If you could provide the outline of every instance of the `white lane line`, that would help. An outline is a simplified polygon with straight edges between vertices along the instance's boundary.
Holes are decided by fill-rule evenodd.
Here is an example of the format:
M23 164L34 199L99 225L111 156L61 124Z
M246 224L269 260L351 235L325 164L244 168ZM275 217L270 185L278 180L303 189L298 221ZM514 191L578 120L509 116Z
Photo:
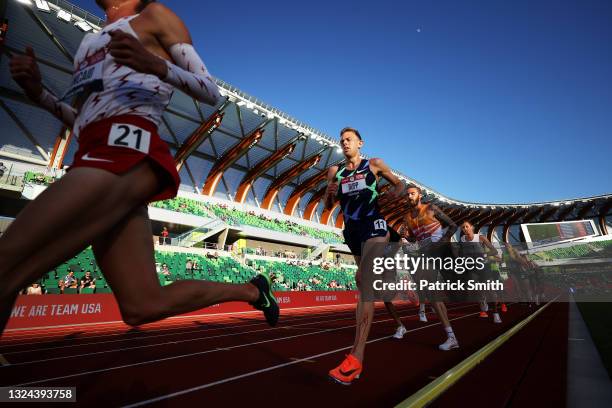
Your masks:
M314 355L269 367L216 381L187 389L146 400L123 406L123 408L131 408L145 405L201 390L244 378L282 368L325 356L347 350L352 348L353 345ZM440 325L440 322L409 330L406 332L408 333L439 325ZM369 340L365 343L368 344L392 338L392 335ZM448 321L454 321L478 314L481 312L476 312L452 319Z
M277 328L269 328L236 333L231 333L219 335L199 337L190 339L171 341L160 343L149 344L145 345L120 348L79 354L72 354L65 356L54 357L50 358L13 363L12 366L17 366L28 365L45 362L84 357L132 350L165 346L196 341L204 341L210 339L229 337L276 330L283 328L282 326ZM294 325L292 327L315 325L332 322L353 319L355 315L343 317L344 318L322 320ZM473 304L461 307L453 308L447 310L452 310L461 309L473 306ZM416 316L416 314L407 314L401 316L404 318L411 316ZM379 315L386 314L384 311L377 314Z
M144 330L140 332L142 335L123 339L111 340L100 342L87 342L76 344L66 344L66 345L41 348L23 351L12 351L13 354L58 349L63 348L96 344L103 344L107 343L129 341L143 339L170 336L178 334L176 333L156 334L154 333L165 331L175 330L180 327L186 327L183 325L179 326L173 326L167 329L150 331ZM122 332L114 334L95 336L90 336L73 339L71 340L94 340L109 337L124 336L130 333L123 329ZM289 316L282 321L301 319L299 321L327 315L327 313L321 313L316 315L305 315ZM204 327L194 330L185 330L180 333L192 333L223 329L228 328L228 326L222 327ZM240 323L233 326L229 326L229 328L240 327L246 327L260 325L267 325L264 320L257 322L245 324ZM25 343L0 345L0 348L8 347L41 344L40 341ZM49 337L44 336L40 338L53 338L57 339L44 343L51 343L67 341L69 339L58 339L57 336ZM206 324L213 324L226 321L226 320L211 321ZM350 313L354 314L354 311L348 310L339 313ZM151 336L145 335L152 332ZM260 313L259 310L253 313ZM9 352L4 353L9 355ZM92 332L88 332L90 335Z
M226 326L211 328L204 328L193 330L147 336L132 337L124 339L110 340L98 342L89 342L77 344L69 344L60 346L37 348L33 349L4 352L5 355L28 354L35 353L40 351L57 350L67 348L73 349L76 347L83 347L95 345L136 341L142 341L157 338L175 336L194 333L202 333L214 330L224 330L237 329L254 326L269 326L264 322L255 322L257 323L241 324L230 326ZM290 323L313 319L325 316L302 316L289 319ZM317 323L328 321L334 321L352 318L354 317L354 311L346 311L347 317L339 319L329 320L318 320ZM378 315L387 313L382 309L377 312ZM284 325L273 329L283 329L289 326ZM411 309L407 308L399 311L401 312ZM335 314L330 316L336 317L338 315ZM285 323L287 320L283 320Z
M142 361L137 363L128 364L100 369L87 371L68 375L48 378L28 382L14 385L21 387L34 384L44 383L52 381L83 376L88 375L134 367L155 363L196 356L208 354L215 352L217 350L207 350L198 352L172 356L158 359ZM297 338L341 330L355 327L354 323L353 325L327 329L314 332L277 338L269 339L227 347L231 350L261 344ZM376 324L391 321L393 321L393 318L375 321L371 324ZM475 307L476 305L470 305L464 307ZM412 332L421 328L411 330ZM460 318L450 319L455 320Z

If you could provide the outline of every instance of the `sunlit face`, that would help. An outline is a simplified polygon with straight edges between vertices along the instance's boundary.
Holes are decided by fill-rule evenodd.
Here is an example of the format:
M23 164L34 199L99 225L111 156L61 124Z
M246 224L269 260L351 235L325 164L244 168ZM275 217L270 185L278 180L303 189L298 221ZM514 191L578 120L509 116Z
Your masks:
M416 188L408 188L407 193L408 202L410 207L415 207L419 204L421 199L421 195L420 191Z
M465 235L469 235L469 236L473 235L473 226L467 221L462 224L461 229L464 234Z
M346 157L354 157L359 153L359 149L363 146L363 142L354 132L350 131L345 131L341 136L341 140L340 142L343 152Z

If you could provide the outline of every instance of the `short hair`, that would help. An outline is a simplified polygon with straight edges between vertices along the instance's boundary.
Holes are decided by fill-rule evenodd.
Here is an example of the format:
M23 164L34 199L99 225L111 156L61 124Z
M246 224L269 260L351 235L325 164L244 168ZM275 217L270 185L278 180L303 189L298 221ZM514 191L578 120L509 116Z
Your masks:
M350 127L344 127L340 132L340 136L347 132L352 132L360 139L358 140L362 140L362 138L358 130L354 128Z
M418 186L412 183L411 183L407 185L406 190L410 189L411 188L418 190L418 191L421 195L422 191L421 188Z

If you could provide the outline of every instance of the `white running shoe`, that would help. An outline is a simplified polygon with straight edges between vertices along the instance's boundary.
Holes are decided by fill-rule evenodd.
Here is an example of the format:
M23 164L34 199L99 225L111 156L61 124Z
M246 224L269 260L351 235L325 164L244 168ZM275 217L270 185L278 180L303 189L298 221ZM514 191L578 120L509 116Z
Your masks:
M459 345L457 340L456 337L452 336L453 337L448 337L446 341L443 344L439 345L439 349L444 351L448 351L452 349L459 348Z
M428 322L428 320L425 312L420 312L418 313L419 319L422 322Z
M402 339L407 330L403 325L402 325L398 327L394 335L393 334L393 338L398 339Z
M488 312L489 306L488 308L488 303L486 302L480 302L480 310L483 312Z
M493 317L494 317L493 321L495 322L493 323L502 323L502 321L500 317L499 313L494 313Z

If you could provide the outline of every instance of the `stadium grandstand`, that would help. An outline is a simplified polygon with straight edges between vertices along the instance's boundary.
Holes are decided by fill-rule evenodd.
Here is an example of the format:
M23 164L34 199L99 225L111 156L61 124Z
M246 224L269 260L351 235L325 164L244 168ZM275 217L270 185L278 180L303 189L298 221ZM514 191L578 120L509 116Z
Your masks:
M323 203L328 168L345 160L338 140L221 80L215 78L223 99L215 106L203 104L176 90L161 120L160 134L174 156L181 181L178 197L149 204L159 281L163 286L180 280L201 279L223 282L245 283L262 271L271 275L281 302L305 306L287 315L297 323L313 305L287 297L292 292L313 292L317 302L353 316L356 264L342 236L343 220L338 201L328 210ZM27 99L10 75L8 64L10 54L20 54L28 44L35 48L46 88L59 95L71 84L73 57L84 34L101 30L102 19L63 0L32 1L0 0L0 22L4 22L0 42L0 236L24 207L65 173L78 146L71 130ZM610 294L612 287L609 268L612 260L612 194L523 204L477 203L451 198L397 171L393 171L404 183L421 187L425 202L435 203L458 225L470 220L476 232L486 236L495 246L515 245L533 262L551 273L551 287L588 291L590 285ZM113 294L90 248L46 273L37 284L46 295L107 296ZM412 379L384 388L380 406L391 406L413 395L416 406L438 391L422 388L501 334L488 328L485 335L466 337L466 352L448 362L433 358L435 371L419 365L428 381ZM26 359L15 335L29 329L33 335L23 337L36 349L36 328L17 322L0 343L0 358L15 361L15 380L3 379L1 385L37 385L39 378L49 378L51 384L76 384L82 369L66 375L67 382L61 383L63 375L41 366L43 374L32 377L25 373L29 365L40 363ZM553 336L568 329L557 321L559 313L570 313L566 303L559 312L557 305L543 311L550 333L537 337L543 346L557 347ZM405 197L381 209L390 226L399 227L409 206ZM144 386L135 391L135 398L122 397L112 402L123 405L159 395ZM220 337L228 334L218 328L227 323L220 316L205 324L199 314L195 322ZM534 315L517 303L505 329ZM118 385L96 384L84 400L94 404L94 393L128 389ZM438 402L452 407L452 395L462 395L456 387L472 390L462 379ZM62 347L64 332L49 328L47 347ZM198 391L195 379L188 379L186 386L164 388L163 395L182 388ZM44 319L39 326L77 327L67 319L52 323ZM107 373L106 366L115 366L109 359L87 369L93 372ZM349 400L348 405L373 406L375 399ZM118 311L107 327L119 333ZM567 271L584 274L585 278L568 282ZM546 401L540 395L529 401L548 406L559 399ZM78 284L90 273L96 281L91 287ZM161 324L150 329L161 337L168 328ZM214 345L219 351L241 346L230 343ZM44 358L62 363L62 353ZM493 357L500 364L510 364L507 357ZM391 187L383 181L379 190L382 194ZM211 396L212 403L223 401L223 397ZM246 311L219 308L225 313ZM11 365L2 363L0 375ZM124 350L148 347L127 345ZM322 331L338 330L325 324ZM93 344L94 334L83 335ZM302 354L290 360L302 363ZM411 305L400 310L406 317ZM272 357L276 364L291 364ZM295 373L288 381L300 382ZM545 231L537 228L546 225L554 226ZM566 366L552 365L565 373ZM322 349L311 354L323 357ZM92 324L96 321L81 321L77 324ZM65 278L74 275L74 284ZM487 406L503 406L496 401ZM231 401L240 402L238 394ZM459 230L453 240L461 238ZM186 341L178 335L176 342ZM217 385L213 380L202 382Z

